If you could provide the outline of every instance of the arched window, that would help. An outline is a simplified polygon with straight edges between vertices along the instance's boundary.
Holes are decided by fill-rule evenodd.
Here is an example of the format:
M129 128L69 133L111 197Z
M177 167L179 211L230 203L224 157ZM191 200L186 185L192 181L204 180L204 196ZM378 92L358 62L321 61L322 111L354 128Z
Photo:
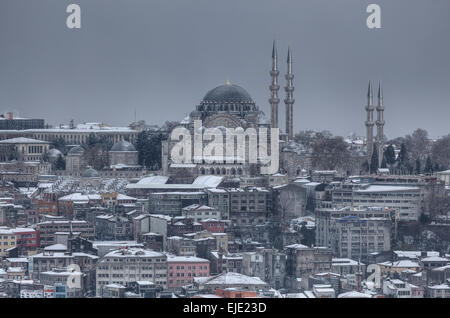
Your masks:
M226 175L227 173L226 169L224 168L222 168L222 175Z
M212 174L213 176L214 172L214 168L210 168L210 174Z

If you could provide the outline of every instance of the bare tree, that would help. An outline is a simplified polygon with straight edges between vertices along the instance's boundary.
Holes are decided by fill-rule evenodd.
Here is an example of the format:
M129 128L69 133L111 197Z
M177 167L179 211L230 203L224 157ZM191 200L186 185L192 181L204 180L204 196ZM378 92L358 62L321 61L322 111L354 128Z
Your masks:
M449 169L450 167L450 134L448 135L443 137L439 139L433 144L432 149L432 158L433 162L437 163L442 170Z
M347 144L342 137L326 137L317 140L313 146L312 159L312 163L315 168L327 170L332 170L340 168L344 168L346 163L349 161L351 155Z

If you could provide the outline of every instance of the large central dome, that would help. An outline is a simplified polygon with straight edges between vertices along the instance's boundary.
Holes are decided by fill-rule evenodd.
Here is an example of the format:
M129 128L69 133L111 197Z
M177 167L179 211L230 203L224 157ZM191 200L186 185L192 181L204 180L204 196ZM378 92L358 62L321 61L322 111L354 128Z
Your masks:
M226 83L228 84L221 85L209 91L204 97L203 102L218 103L228 102L229 103L253 103L253 101L249 94L246 90L239 86L230 84Z

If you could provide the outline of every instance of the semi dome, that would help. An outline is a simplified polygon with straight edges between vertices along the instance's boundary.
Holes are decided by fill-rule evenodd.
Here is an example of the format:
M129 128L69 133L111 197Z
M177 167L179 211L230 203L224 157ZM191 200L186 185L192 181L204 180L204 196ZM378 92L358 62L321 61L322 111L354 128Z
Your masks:
M60 154L61 155L62 155L61 151L57 150L59 149L53 148L48 151L48 156L52 158L58 158Z
M68 155L80 155L84 153L84 148L80 146L76 146L69 150Z
M99 177L99 175L98 171L92 168L93 167L88 167L81 175L82 177L87 178L92 178Z
M237 85L229 84L228 83L223 85L218 86L207 93L203 99L203 102L220 103L226 102L233 103L254 103L248 92L243 88Z
M118 141L120 142L116 142L112 147L110 151L124 152L129 151L136 151L135 147L129 142L125 141Z

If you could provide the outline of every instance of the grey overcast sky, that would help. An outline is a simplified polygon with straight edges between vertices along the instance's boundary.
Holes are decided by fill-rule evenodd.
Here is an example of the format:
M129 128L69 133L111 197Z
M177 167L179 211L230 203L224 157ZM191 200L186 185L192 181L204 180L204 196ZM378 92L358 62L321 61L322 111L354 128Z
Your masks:
M272 41L276 38L280 63L280 84L284 86L285 61L288 44L293 48L295 80L294 129L326 129L343 136L354 132L364 134L366 94L368 79L384 86L386 131L388 138L405 135L417 128L427 129L433 138L450 133L450 0L153 0L0 0L0 112L11 110L24 117L44 118L50 124L66 123L73 118L75 122L100 121L115 125L127 125L134 120L135 109L138 118L152 124L161 124L167 120L181 120L199 103L208 90L228 80L245 88L264 112L269 115L269 91ZM81 5L81 30L71 30L66 27L66 8L71 2ZM380 4L382 29L371 30L366 27L366 7L371 3ZM284 104L280 104L280 121L284 124ZM280 97L284 99L284 90L280 89Z

